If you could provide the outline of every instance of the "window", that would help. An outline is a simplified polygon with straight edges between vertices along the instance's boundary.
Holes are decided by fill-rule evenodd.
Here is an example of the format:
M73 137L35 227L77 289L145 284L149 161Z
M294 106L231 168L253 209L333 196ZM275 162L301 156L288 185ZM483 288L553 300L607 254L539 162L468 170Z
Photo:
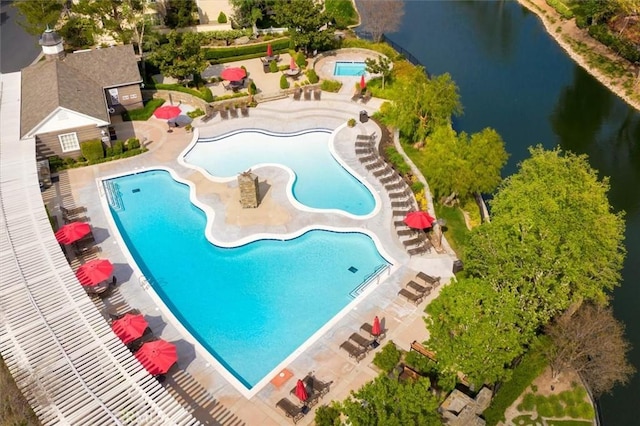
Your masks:
M62 134L58 135L58 136L63 152L76 151L80 149L79 140L78 142L77 133L72 133Z

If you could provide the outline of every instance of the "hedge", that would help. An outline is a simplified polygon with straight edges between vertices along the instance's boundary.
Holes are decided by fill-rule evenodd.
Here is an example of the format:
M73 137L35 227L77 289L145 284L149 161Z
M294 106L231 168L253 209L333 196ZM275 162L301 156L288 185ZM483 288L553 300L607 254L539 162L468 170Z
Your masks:
M104 158L105 154L103 144L101 140L97 139L83 142L80 146L81 148L82 156L89 161L95 161Z
M574 14L570 7L565 4L562 0L546 0L546 3L557 11L563 18L568 20L573 18Z
M152 99L145 104L143 108L141 108L129 111L125 111L122 116L124 121L144 121L148 120L156 109L162 105L166 101L163 99Z
M176 91L190 94L191 95L202 99L207 102L211 102L215 99L210 89L206 86L201 89L194 89L183 86L179 84L154 84L152 85L147 85L146 88L151 89L165 90Z
M239 57L247 56L256 57L265 56L268 44L271 44L274 53L288 50L290 45L290 38L284 38L268 43L253 44L240 46L217 48L204 48L205 52L205 58L213 63L222 60L230 58L234 58L234 60L239 60Z
M632 42L623 39L611 33L607 26L604 24L590 26L588 30L589 35L618 53L622 57L634 63L640 61L640 52Z

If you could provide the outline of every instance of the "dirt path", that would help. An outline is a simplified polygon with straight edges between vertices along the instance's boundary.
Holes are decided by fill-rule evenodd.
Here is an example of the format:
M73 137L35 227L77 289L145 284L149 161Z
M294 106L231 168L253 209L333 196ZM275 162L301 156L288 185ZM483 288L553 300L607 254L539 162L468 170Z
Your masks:
M542 21L549 35L554 38L573 60L630 105L640 111L640 79L635 78L638 72L629 62L621 59L605 46L589 36L586 30L578 28L575 23L575 19L569 20L563 20L559 14L543 0L518 0L519 3L537 15ZM573 49L567 38L584 44L592 51L608 58L620 64L624 64L625 69L629 69L628 76L623 79L618 79L610 77L588 63L588 59ZM632 95L627 94L622 83L628 79L635 80Z

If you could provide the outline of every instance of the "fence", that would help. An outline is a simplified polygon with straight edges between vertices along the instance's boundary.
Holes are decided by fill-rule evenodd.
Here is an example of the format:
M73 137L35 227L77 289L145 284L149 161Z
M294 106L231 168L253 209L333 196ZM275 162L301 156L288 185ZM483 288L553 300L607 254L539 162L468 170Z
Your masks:
M418 66L422 66L429 77L429 74L424 65L413 55L408 51L397 44L388 38L383 33L382 40L383 41L388 44L392 47L399 53L403 55L406 59L414 65Z

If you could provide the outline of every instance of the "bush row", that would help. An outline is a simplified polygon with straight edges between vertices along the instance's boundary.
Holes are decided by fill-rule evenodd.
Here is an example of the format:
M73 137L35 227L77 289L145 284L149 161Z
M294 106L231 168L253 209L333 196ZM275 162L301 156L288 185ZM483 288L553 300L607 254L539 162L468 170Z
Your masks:
M208 87L204 86L199 89L188 88L183 86L179 84L148 84L145 88L151 89L176 91L186 93L199 98L207 102L211 102L215 99L211 91Z
M199 33L202 38L202 43L207 44L211 44L215 41L220 41L233 40L244 36L248 37L252 35L252 31L251 27L246 29L227 30L209 31Z
M260 43L241 46L218 48L205 48L205 58L213 63L230 58L234 58L234 60L242 60L238 57L244 57L241 59L246 59L245 56L256 57L265 56L268 44L269 43ZM275 40L269 44L271 44L273 52L275 53L288 50L291 42L289 38L285 38L283 39Z
M573 19L574 15L573 11L561 0L546 0L546 3L553 8L565 19Z
M112 146L106 147L100 139L86 141L81 143L81 149L82 155L77 158L68 157L63 159L58 156L53 156L48 158L51 171L53 172L69 168L73 168L102 163L122 158L134 156L147 151L147 149L141 146L140 141L136 138L131 138L126 141L115 141Z
M141 108L129 111L125 111L122 115L124 121L144 121L148 120L156 109L162 105L166 101L163 99L154 99L147 101L143 108Z
M589 35L612 49L624 58L632 62L636 62L640 61L640 51L632 42L625 40L614 34L612 34L608 27L604 24L590 26L588 30Z

